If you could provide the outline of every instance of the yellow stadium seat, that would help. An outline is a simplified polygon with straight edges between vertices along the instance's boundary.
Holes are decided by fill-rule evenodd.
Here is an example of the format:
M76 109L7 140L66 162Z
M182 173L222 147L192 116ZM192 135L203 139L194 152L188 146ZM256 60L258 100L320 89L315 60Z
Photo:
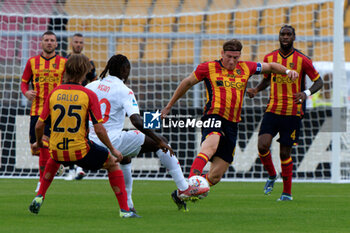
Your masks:
M315 20L314 16L314 12L318 10L319 6L318 4L312 4L308 5L299 5L292 8L290 15L290 21L292 25L306 25L309 27L311 27L314 20Z
M103 70L109 58L108 53L108 47L107 38L85 38L84 41L84 48L83 53L95 62L96 69L98 74Z
M173 1L165 0L157 0L155 3L153 10L153 14L156 15L163 15L174 14L176 10L180 5L181 1L179 0L171 0Z
M220 13L218 14L209 14L205 23L206 27L206 33L217 34L215 33L222 34L228 34L229 32L229 30L228 25L229 27L229 22L232 21L232 17L231 13Z
M172 49L171 62L171 63L176 64L190 64L194 63L194 44L192 40L181 40L179 39L175 41Z
M214 2L213 0L209 8L209 11L216 11L221 10L234 9L237 3L237 1L235 0L215 0Z
M331 42L318 42L314 43L313 55L312 57L313 61L333 61L333 43Z
M262 15L262 19L259 24L259 27L263 28L263 33L266 34L273 34L275 35L279 33L281 27L286 24L288 23L288 19L286 15L287 9L288 8L278 8L274 9L269 9L263 10Z
M184 0L184 2L181 8L181 12L183 13L192 12L202 12L207 7L208 1L209 0L195 0L197 1L189 0Z
M201 53L201 58L200 56L201 62L204 62L216 60L221 58L221 55L222 47L225 42L225 40L204 40L202 44Z
M243 46L241 53L241 55L240 60L243 61L252 61L252 44L255 44L253 43L255 42L251 41L242 40L241 42Z
M136 62L139 60L140 46L140 42L142 42L142 39L130 39L126 38L128 39L118 39L117 41L116 50L116 54L122 54L128 57L129 61L132 62Z
M263 60L265 56L266 55L277 49L279 49L279 44L278 40L271 40L269 41L260 41L257 50L257 54L256 54L258 63L259 62L263 62Z
M350 28L350 7L346 8L345 12L345 16L344 27L346 28Z
M313 28L311 25L305 24L299 24L293 25L292 23L292 25L295 29L296 36L311 36L315 34L314 26Z
M152 1L153 0L142 0L144 1L136 0L128 0L127 3L125 10L125 15L128 16L137 16L135 15L143 16L147 16L148 14L149 8L151 7Z
M122 32L133 33L140 32L144 32L147 21L147 19L145 18L128 18L123 20Z
M350 42L345 42L345 46L344 44L345 48L345 60L346 62L350 62Z
M233 20L233 30L234 34L256 34L257 32L257 27L259 15L257 10L250 10L250 11L244 12L235 12Z
M239 3L238 7L243 8L249 7L248 8L252 7L252 5L253 3L255 8L256 7L263 6L264 4L264 0L254 0L254 2L248 1L239 1Z
M161 63L166 62L168 61L169 45L169 40L153 39L148 39L146 43L144 55L142 61L148 63Z
M316 21L316 27L323 28L323 27L327 27L330 25L334 26L333 25L333 8L334 10L333 2L330 2L326 3L322 3L319 11L318 18Z
M178 26L178 32L189 33L199 33L201 30L202 25L203 21L203 15L190 16L186 15L187 16L183 16L179 17Z
M65 7L65 11L66 11L68 15L75 15L86 16L88 11L89 12L93 12L95 16L96 15L104 16L107 15L120 15L123 13L125 5L125 0L99 0L97 5L94 3L98 1L93 1L89 5L89 2L84 3L83 4L81 0L71 0L66 2Z
M168 33L173 31L173 27L175 22L175 17L161 17L159 18L152 18L149 24L150 28L149 31L153 33Z
M312 46L312 42L299 41L295 41L294 44L294 48L298 49L300 51L307 56L311 57L311 54L309 52L309 47Z

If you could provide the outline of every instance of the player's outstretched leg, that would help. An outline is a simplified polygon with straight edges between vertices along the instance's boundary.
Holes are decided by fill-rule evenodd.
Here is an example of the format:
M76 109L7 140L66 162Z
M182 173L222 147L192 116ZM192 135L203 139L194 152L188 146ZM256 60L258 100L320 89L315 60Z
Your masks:
M38 214L40 210L41 205L42 206L44 199L42 195L37 195L33 200L30 205L29 207L29 211L35 214Z
M171 197L174 202L177 206L179 211L180 210L184 209L183 210L184 212L188 212L190 210L188 210L186 202L182 200L178 197L178 190L174 190L171 194Z

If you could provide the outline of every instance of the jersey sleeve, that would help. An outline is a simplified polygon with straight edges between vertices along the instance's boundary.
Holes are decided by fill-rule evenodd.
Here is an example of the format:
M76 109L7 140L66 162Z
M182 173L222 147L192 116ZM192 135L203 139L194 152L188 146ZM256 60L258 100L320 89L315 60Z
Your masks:
M209 76L209 72L208 63L203 63L199 65L198 65L195 71L194 70L194 74L196 78L198 81L202 81L204 78Z
M128 117L129 115L129 117L134 114L140 114L139 108L134 94L132 90L129 89L127 93L125 92L123 97L123 107L125 110Z
M261 73L262 69L262 65L263 64L254 62L248 61L246 63L249 68L250 72L250 75L259 74Z
M32 72L30 59L29 59L26 64L22 77L22 83L29 83L31 79L33 74Z
M97 95L93 92L90 89L88 93L89 99L89 111L92 123L95 124L104 122L103 121L103 120L101 112L100 106Z
M303 69L304 71L313 82L317 80L320 76L319 72L315 69L312 63L312 60L308 58L304 57L303 62Z

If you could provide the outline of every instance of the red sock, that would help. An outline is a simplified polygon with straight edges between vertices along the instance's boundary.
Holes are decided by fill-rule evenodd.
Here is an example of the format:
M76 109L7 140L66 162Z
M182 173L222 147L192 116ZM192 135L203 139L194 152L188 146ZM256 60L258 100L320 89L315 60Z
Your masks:
M108 173L109 181L112 188L115 193L116 196L119 204L120 209L122 209L128 211L129 211L129 208L127 202L127 193L125 187L125 183L123 174L122 170L118 170ZM120 191L119 192L115 192L114 189L114 187L118 187Z
M269 151L265 154L260 154L259 152L259 156L261 161L264 166L265 169L268 173L270 177L276 176L276 173L273 162L272 161L272 157L270 151Z
M50 157L49 149L46 147L42 147L44 148L40 148L39 161L39 165L40 179L42 178L44 173L45 167L45 166L47 162Z
M293 162L291 157L288 158L288 159L281 161L282 174L283 182L283 193L285 193L291 195L292 180L293 170Z
M199 153L193 162L190 171L189 178L195 175L201 175L203 170L203 169L209 160L208 156L203 153Z
M57 171L60 165L60 164L55 162L51 157L47 162L45 168L45 170L43 176L40 180L41 184L38 192L37 195L42 195L44 198L46 194L46 192L52 182Z

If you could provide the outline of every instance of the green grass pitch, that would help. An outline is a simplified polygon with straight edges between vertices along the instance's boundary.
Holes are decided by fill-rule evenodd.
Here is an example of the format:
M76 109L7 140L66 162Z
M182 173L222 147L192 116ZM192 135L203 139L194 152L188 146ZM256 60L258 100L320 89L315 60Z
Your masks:
M120 219L119 214L119 207L107 180L93 180L73 181L55 180L48 191L45 201L38 215L33 215L28 211L28 207L34 196L34 190L37 180L27 179L0 179L0 232L4 233L11 232L32 233L45 232L56 233L117 232L122 233L147 232L174 232L178 233L187 232L255 232L330 232L334 233L343 232L350 232L350 184L302 183L293 183L293 190L294 201L290 202L276 202L282 190L282 183L276 183L273 193L267 197L263 193L263 183L222 182L212 188L208 197L195 203L189 203L189 212L178 211L170 196L171 191L175 189L173 181L134 181L133 197L135 206L142 218L138 219Z

